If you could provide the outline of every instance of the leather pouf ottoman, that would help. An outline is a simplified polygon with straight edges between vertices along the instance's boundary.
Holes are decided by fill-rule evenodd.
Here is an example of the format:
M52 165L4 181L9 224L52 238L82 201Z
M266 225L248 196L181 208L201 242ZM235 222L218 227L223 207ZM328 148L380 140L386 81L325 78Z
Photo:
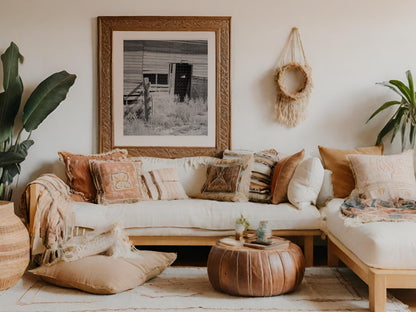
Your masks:
M242 246L236 247L227 246L218 242L212 248L209 255L207 266L209 279L212 285L216 290L233 295L246 296L273 296L293 291L297 288L303 279L305 268L305 262L303 254L299 246L290 242L285 248L274 248L261 250Z

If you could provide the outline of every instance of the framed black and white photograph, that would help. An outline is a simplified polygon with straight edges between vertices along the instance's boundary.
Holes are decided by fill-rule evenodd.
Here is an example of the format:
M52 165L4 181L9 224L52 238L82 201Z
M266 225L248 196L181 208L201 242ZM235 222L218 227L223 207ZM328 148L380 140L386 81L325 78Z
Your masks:
M230 61L229 36L230 18L226 17L102 17L98 17L99 45L99 85L100 151L104 152L116 148L127 148L130 155L144 155L164 157L176 157L202 155L218 155L225 149L230 148L230 126L229 69Z

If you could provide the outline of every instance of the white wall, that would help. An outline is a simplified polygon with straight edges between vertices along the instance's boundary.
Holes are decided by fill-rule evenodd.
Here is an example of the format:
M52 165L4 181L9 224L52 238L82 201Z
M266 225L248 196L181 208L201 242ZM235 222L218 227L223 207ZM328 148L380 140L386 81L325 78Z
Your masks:
M26 96L40 81L53 72L65 69L78 77L66 100L33 135L35 143L22 167L18 195L26 183L42 173L62 169L56 162L58 149L86 153L98 152L96 74L97 35L96 30L96 16L112 15L215 15L232 16L232 55L231 64L232 136L233 148L246 148L255 150L273 147L286 153L293 153L303 148L316 156L318 144L333 147L346 148L373 144L378 132L387 119L382 117L367 125L363 124L373 110L394 95L374 83L394 78L403 79L405 70L413 69L415 73L416 42L414 38L416 2L411 0L242 0L69 0L0 0L0 53L4 51L12 40L16 43L25 57L21 70ZM314 88L309 106L309 118L296 128L288 129L276 123L273 117L273 105L275 94L272 75L274 67L292 26L299 27L309 62L313 69ZM387 146L387 152L396 152L400 149L396 146Z

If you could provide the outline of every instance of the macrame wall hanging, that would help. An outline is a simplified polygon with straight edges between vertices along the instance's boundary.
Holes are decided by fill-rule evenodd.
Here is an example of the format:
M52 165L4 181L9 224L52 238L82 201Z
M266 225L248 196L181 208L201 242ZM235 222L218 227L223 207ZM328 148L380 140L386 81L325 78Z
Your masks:
M277 95L275 108L277 120L289 127L294 127L306 118L306 109L309 101L309 97L312 90L311 68L307 62L298 28L294 27L291 31L290 35L282 53L279 63L279 67L276 68L274 77L277 89Z

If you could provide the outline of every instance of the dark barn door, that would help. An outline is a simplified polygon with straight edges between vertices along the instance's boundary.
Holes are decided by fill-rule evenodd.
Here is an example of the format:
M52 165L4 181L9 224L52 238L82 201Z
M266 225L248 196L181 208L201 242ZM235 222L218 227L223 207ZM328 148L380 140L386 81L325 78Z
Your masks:
M169 72L170 76L169 82L170 84L170 93L178 96L180 102L183 102L186 96L191 97L191 90L192 68L192 64L184 63L171 63Z

